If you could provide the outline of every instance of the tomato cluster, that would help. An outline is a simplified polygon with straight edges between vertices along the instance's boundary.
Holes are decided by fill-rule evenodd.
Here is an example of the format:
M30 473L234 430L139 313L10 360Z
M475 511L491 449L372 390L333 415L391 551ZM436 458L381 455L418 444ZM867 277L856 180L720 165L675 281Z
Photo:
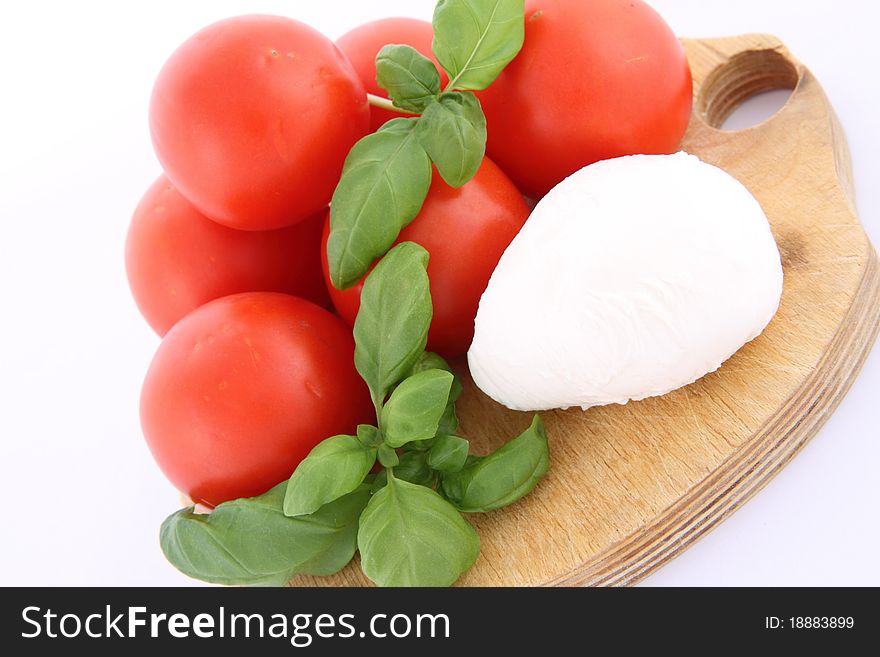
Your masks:
M388 43L408 44L431 59L432 25L412 19L387 19L358 27L334 43L308 26L286 17L246 16L219 21L191 37L168 59L155 84L148 117L153 143L165 173L149 188L133 215L126 245L126 265L132 292L143 315L163 340L145 380L140 413L146 439L162 470L181 491L205 505L261 493L287 477L314 445L333 434L353 433L358 424L374 422L371 400L353 365L352 325L359 307L361 283L345 291L333 288L326 273L327 209L350 149L358 140L398 114L368 105L368 93L379 95L374 57ZM478 302L502 253L529 216L524 194L537 198L570 173L599 159L637 152L670 152L677 147L690 113L690 75L681 47L666 25L643 3L618 0L531 0L527 3L525 48L492 87L479 94L489 124L488 155L473 180L454 190L435 173L425 205L398 239L422 244L431 255L428 269L434 311L427 348L453 358L468 351Z

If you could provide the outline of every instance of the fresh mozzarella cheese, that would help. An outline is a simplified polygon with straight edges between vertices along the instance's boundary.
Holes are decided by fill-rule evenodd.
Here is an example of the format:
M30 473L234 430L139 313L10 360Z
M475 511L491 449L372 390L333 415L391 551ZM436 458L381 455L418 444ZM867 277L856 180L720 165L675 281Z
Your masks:
M539 204L501 258L480 301L468 361L475 384L495 400L514 410L536 410L623 403L669 392L714 371L738 349L761 333L779 308L783 278L779 253L762 207L741 183L720 169L682 152L674 155L637 155L599 162L577 172L556 186Z

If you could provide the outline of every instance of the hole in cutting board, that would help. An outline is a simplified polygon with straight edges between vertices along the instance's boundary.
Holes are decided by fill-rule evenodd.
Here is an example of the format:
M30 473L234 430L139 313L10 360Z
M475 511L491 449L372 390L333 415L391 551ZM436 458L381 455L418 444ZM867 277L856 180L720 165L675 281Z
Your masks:
M741 130L758 124L772 117L785 103L798 83L799 74L792 62L775 50L750 50L738 54L714 70L706 79L700 91L696 108L708 124L715 128L727 130Z
M739 131L755 126L771 118L783 107L791 96L792 91L788 89L776 89L757 94L743 101L739 106L734 109L720 127L725 131Z

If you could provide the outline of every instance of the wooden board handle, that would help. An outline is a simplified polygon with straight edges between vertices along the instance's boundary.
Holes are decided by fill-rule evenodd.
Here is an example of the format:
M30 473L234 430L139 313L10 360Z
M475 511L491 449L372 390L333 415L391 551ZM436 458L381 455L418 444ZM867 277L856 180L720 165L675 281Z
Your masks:
M694 110L686 142L699 143L705 159L711 162L713 147L729 153L732 141L738 142L762 158L783 159L792 155L797 135L806 131L825 137L817 140L823 146L811 155L811 170L806 174L817 173L824 180L825 171L833 171L840 183L841 194L855 216L854 195L850 153L842 127L820 84L806 67L792 55L778 38L765 34L750 34L741 36L715 39L682 39L694 77ZM721 130L723 123L740 104L754 95L774 89L792 89L792 95L783 108L764 122L741 131L729 132Z
M709 40L686 43L695 83L695 114L712 128L720 128L732 112L745 100L757 94L774 89L796 89L805 72L804 67L793 57L779 40L769 35L748 35L744 37Z

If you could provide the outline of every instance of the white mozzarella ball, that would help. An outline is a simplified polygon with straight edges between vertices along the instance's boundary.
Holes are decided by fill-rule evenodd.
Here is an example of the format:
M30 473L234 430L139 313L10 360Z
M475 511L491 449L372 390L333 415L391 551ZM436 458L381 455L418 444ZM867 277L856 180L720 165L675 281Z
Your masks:
M571 175L542 199L498 263L480 303L468 359L474 382L488 395L513 410L537 410L621 403L670 392L715 370L738 349L761 333L778 309L783 279L779 253L762 208L742 184L724 171L681 152L672 156L639 155L598 162Z

